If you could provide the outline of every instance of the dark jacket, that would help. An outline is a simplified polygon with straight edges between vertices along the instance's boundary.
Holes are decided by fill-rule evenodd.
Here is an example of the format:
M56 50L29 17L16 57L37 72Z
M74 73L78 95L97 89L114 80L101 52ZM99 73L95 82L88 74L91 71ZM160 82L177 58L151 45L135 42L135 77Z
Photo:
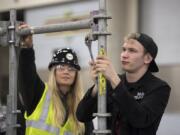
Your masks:
M43 81L42 81L37 73L36 69L35 60L35 56L33 48L25 48L27 49L23 49L20 51L19 62L19 75L18 80L20 85L19 86L20 92L22 96L24 107L27 113L27 115L31 115L31 114L35 109L44 91L45 85ZM92 131L93 130L93 126L92 121L90 121L85 123L85 135L89 135Z
M126 80L125 74L120 76L121 80L117 87L113 90L110 84L111 83L107 83L107 109L112 115L112 117L108 118L107 127L112 130L112 135L155 135L159 125L162 116L166 107L169 98L170 92L170 88L168 84L153 75L148 71L140 80L135 83L128 83ZM85 122L89 121L94 118L92 115L95 112L97 112L97 96L92 98L91 94L93 87L88 90L88 91L78 106L77 113L77 117L80 121Z

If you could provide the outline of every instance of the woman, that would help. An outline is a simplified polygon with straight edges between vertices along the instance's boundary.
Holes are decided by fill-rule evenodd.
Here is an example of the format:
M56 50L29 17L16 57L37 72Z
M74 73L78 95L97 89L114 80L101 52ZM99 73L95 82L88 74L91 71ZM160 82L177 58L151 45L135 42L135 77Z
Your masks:
M49 79L47 84L42 81L39 77L36 71L34 51L33 49L32 36L30 35L22 38L22 48L20 52L19 65L19 80L21 85L20 88L23 99L26 112L25 114L26 124L26 135L55 135L74 134L72 135L90 134L92 131L92 122L84 124L80 123L77 119L75 114L77 106L82 96L82 87L80 82L79 73L80 67L78 63L78 59L75 52L71 49L65 48L54 53L52 60L49 65ZM28 27L26 24L20 25L20 29Z

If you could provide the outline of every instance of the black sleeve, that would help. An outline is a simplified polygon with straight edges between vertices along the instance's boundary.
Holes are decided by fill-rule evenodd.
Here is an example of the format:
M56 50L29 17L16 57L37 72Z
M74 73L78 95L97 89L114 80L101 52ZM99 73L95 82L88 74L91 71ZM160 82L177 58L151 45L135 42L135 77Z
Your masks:
M85 134L83 135L92 135L93 133L94 125L93 127L93 122L91 121L89 122L85 122Z
M142 128L150 125L159 117L161 117L164 111L167 104L170 93L170 87L167 85L166 84L155 87L152 91L143 98L142 102L137 102L134 98L128 91L126 87L123 83L120 83L114 90L112 97L117 104L122 114L132 126L139 128Z
M97 96L93 97L92 98L91 94L93 87L89 89L83 98L78 105L76 113L77 119L82 122L88 122L92 120L94 118L93 115L94 112L97 112Z
M19 61L18 74L18 78L19 90L22 96L24 107L27 112L28 116L29 115L33 112L39 101L41 97L45 87L45 85L42 81L38 75L36 71L35 58L35 56L33 48L24 48L26 49L21 49L19 56Z

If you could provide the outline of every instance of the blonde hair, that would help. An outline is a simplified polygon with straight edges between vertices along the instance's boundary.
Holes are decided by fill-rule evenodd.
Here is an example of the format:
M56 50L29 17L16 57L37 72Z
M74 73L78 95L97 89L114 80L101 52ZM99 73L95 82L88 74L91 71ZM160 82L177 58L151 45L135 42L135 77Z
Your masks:
M76 111L78 104L82 98L83 94L82 84L80 78L79 72L77 71L74 82L71 89L71 92L68 93L67 99L67 103L69 112L69 116L71 115L75 123L74 127L73 127L75 134L75 135L77 134L79 135L84 134L85 130L84 124L81 123L77 120L76 115ZM48 87L49 85L49 90L51 90L52 101L54 112L54 120L56 125L58 126L62 126L65 118L65 109L62 102L60 97L58 93L59 90L56 82L55 75L55 68L53 67L50 72L49 76Z
M132 33L128 34L127 36L125 36L124 40L135 39L136 40L140 37L140 33Z
M140 33L132 33L128 34L128 35L124 37L124 41L130 40L131 39L135 39L136 40L140 37ZM144 54L148 53L147 52L146 48L143 47L144 51Z

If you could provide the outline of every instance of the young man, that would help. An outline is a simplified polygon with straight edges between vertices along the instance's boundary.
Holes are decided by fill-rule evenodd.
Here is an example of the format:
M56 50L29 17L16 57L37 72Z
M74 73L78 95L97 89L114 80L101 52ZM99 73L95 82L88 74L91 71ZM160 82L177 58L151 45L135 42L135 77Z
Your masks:
M158 68L155 62L155 58L157 54L158 49L155 43L152 38L145 34L133 33L125 37L120 58L121 64L123 69L125 73L119 76L116 72L110 60L105 56L98 56L95 62L90 62L92 79L94 80L95 85L89 89L84 97L79 104L76 115L81 122L85 122L89 121L94 118L92 114L97 111L97 93L96 78L98 73L101 72L106 78L108 82L107 85L107 110L111 113L112 117L108 118L107 127L112 130L112 135L155 135L159 125L162 116L166 107L169 98L170 92L170 86L164 81L154 76L151 72L158 72Z

